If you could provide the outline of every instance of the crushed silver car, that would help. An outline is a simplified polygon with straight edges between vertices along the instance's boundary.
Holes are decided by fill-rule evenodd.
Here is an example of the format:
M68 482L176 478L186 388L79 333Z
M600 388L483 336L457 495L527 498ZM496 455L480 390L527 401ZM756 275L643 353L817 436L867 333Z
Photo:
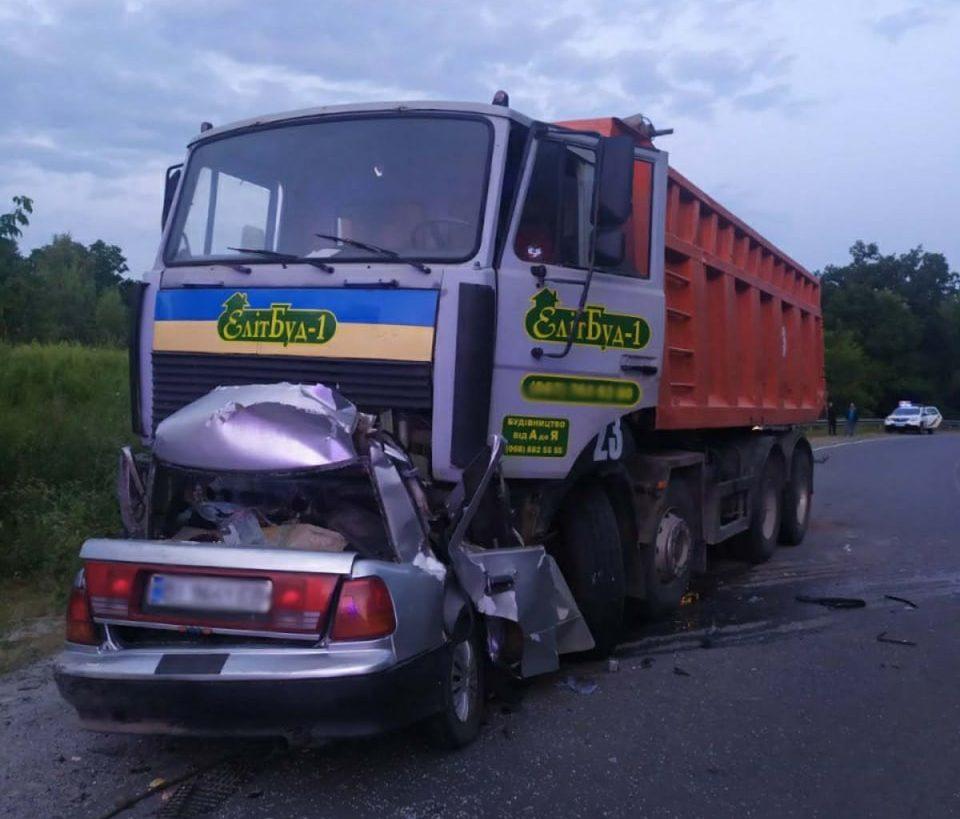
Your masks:
M541 547L521 544L505 514L496 548L482 548L470 540L471 523L481 504L496 507L502 441L495 436L443 502L433 502L412 461L388 433L333 390L321 385L270 384L217 388L159 424L152 452L138 459L126 448L120 458L119 497L127 538L87 540L68 608L67 647L56 659L55 674L62 695L75 707L84 725L97 730L218 735L280 735L307 739L368 734L428 719L442 745L456 748L474 739L479 729L485 695L485 667L524 677L557 669L560 653L589 650L594 642L553 559Z

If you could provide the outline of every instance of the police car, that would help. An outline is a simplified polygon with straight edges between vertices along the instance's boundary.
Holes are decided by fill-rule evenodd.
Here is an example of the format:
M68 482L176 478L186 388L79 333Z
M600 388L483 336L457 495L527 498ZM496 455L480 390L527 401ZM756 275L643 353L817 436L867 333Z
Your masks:
M884 428L886 432L911 432L932 434L939 427L943 419L937 407L916 405L906 401L901 401L898 406L884 421Z

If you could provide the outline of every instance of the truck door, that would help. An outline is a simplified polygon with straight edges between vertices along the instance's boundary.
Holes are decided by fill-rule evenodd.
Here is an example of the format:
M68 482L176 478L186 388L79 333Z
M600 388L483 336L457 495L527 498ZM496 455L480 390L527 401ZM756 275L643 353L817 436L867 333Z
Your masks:
M547 131L532 143L498 272L497 289L497 328L490 430L505 437L504 473L509 477L564 477L581 454L599 461L619 458L623 451L622 416L656 405L663 347L664 309L663 258L667 156L653 149L634 149L632 214L622 226L626 248L621 262L612 264L610 254L598 254L593 276L589 276L595 203L601 136ZM589 287L580 321L576 322L577 309L589 278Z

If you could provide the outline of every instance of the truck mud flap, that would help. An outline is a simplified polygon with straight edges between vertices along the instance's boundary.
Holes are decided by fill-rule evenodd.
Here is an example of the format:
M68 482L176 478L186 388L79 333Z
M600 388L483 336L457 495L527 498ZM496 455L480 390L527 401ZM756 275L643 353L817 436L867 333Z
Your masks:
M594 640L554 559L540 545L497 549L481 549L466 542L450 547L450 556L455 574L480 614L488 618L498 618L517 623L523 635L519 672L521 677L530 677L558 669L560 654L586 651L594 647Z

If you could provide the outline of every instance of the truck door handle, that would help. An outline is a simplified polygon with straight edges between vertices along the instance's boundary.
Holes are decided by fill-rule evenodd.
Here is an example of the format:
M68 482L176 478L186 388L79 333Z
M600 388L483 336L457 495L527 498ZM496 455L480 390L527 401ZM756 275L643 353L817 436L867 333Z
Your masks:
M655 365L643 364L622 363L619 368L625 372L636 372L646 376L652 376L658 374L658 369Z
M638 355L623 355L620 360L620 370L626 372L636 372L646 376L652 376L658 374L658 367L651 362L655 360L655 356Z

